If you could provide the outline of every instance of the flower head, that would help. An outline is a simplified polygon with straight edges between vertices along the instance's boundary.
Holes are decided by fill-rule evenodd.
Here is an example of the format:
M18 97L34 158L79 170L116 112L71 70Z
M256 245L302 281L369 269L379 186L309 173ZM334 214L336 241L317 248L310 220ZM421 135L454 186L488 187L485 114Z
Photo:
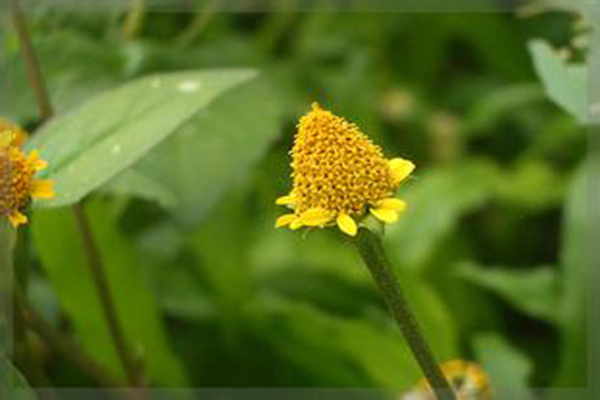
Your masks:
M457 396L457 400L492 400L492 392L489 379L487 375L478 364L461 360L452 360L441 365L442 371L455 391ZM403 397L403 400L434 400L435 398L427 381L422 380L414 391Z
M293 187L291 193L278 199L276 204L288 206L294 212L279 217L276 223L277 227L289 226L292 230L302 227L324 227L336 224L344 232L352 236L357 233L357 224L368 212L385 223L396 222L400 212L405 211L406 205L402 200L393 197L394 193L401 183L414 169L414 164L410 161L398 158L389 160L385 158L380 147L373 144L360 130L357 126L323 109L316 102L309 113L300 119L294 145L291 152Z
M38 153L35 149L28 155L21 148L28 135L20 128L8 122L0 120L0 217L7 217L14 227L27 223L28 219L22 212L32 199L38 198L46 199L54 196L53 185L51 181L35 179L35 174L46 167L47 163L40 158Z

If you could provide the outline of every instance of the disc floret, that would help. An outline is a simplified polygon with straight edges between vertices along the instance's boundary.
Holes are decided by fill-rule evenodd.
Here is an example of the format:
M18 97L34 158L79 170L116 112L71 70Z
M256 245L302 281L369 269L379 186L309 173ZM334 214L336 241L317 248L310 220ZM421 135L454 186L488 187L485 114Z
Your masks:
M293 230L303 227L323 227L336 225L344 232L352 236L357 235L357 225L368 212L384 223L391 223L397 220L400 213L406 209L406 204L403 200L392 197L401 183L414 169L414 164L408 160L397 158L389 160L385 158L380 147L372 143L360 130L356 125L323 109L316 102L309 113L300 119L291 157L293 188L289 194L277 199L277 204L290 207L294 212L279 217L276 223L277 227L289 226Z
M17 227L26 223L29 219L22 213L32 199L47 199L54 196L53 183L48 180L35 179L36 174L46 168L47 163L41 159L38 151L34 150L28 155L21 148L28 135L20 128L8 122L0 121L0 217L7 217L12 226Z

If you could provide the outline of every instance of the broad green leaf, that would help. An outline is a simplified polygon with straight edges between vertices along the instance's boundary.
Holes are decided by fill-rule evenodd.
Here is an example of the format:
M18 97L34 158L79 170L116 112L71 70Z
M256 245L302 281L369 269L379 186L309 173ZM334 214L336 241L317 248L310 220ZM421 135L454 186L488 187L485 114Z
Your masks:
M372 385L406 389L418 381L420 375L417 365L403 342L401 335L394 325L377 326L376 322L365 319L356 319L344 318L326 313L302 302L293 302L275 297L262 298L255 308L252 325L261 335L272 343L285 358L315 374L322 384L350 386L364 385L368 386Z
M173 193L169 189L150 177L132 168L125 171L99 190L103 192L118 195L131 196L156 202L166 208L174 208L177 203Z
M593 280L591 276L594 272L592 257L594 252L593 226L592 221L597 218L592 201L593 196L598 196L598 186L594 183L592 169L598 170L598 165L590 161L584 164L575 175L564 209L563 222L564 227L561 246L562 286L562 300L558 310L561 328L561 361L557 383L566 386L585 386L587 373L587 331L588 321L587 296L589 290L595 290L588 284Z
M132 165L156 145L183 126L221 95L256 76L256 71L245 69L223 69L150 75L134 81L123 86L100 94L72 112L60 115L45 124L28 144L29 148L37 148L49 163L49 167L44 176L55 181L57 194L54 199L39 204L45 207L54 207L67 205L76 202Z
M38 399L36 395L20 372L12 363L12 362L3 355L0 355L0 399L23 400L33 400Z
M370 310L378 309L383 319L394 325L380 295L376 290L368 271L353 248L336 242L322 232L312 234L307 241L296 238L288 242L283 237L294 238L292 232L279 232L270 237L272 249L267 248L267 242L261 241L255 251L275 253L265 258L258 254L254 255L259 283L263 291L267 290L278 295L301 299L314 305L357 317ZM425 335L439 358L444 359L455 357L458 352L457 347L456 327L446 306L429 284L419 276L397 269L398 276ZM275 249L276 244L282 244L280 251ZM282 236L281 240L275 240L277 236ZM261 269L262 261L266 265Z
M134 351L140 356L150 378L158 385L183 386L186 382L185 373L169 346L155 300L142 269L143 265L132 251L127 238L118 231L105 205L99 201L89 205L88 211L95 239L99 248L122 326ZM113 346L86 259L82 250L83 244L77 230L73 216L67 208L53 210L37 210L32 228L35 244L43 267L66 313L73 323L81 343L88 352L116 375L123 376L122 369Z
M481 205L490 195L490 180L496 178L495 171L486 163L473 162L457 165L449 168L425 172L415 171L415 180L407 182L408 190L400 193L399 197L404 198L408 204L408 209L396 224L391 226L386 236L386 240L393 255L403 265L418 269L431 257L439 241L445 238L452 231L463 215Z
M542 82L549 97L557 104L576 118L579 123L584 124L589 123L589 109L587 69L585 65L571 64L560 58L549 44L540 40L534 40L529 43L529 49L532 54L535 68Z
M553 322L557 320L558 290L558 283L554 267L544 266L533 269L513 269L495 267L487 268L470 263L466 263L458 266L457 273L463 278L495 293L503 298L517 309L534 317Z
M179 223L190 229L213 207L232 185L243 182L279 134L282 111L277 93L263 79L248 79L245 83L221 97L205 108L202 113L193 118L182 130L158 147L133 168L133 172L128 172L111 184L123 188L132 186L122 183L123 179L131 180L131 174L135 174L139 177L144 176L147 181L155 181L154 187L161 190L150 193L155 197L168 198L161 201L171 212Z
M499 335L491 333L477 335L473 341L474 350L476 356L486 373L490 376L494 398L501 399L508 399L531 400L534 398L528 387L528 382L532 369L531 361Z

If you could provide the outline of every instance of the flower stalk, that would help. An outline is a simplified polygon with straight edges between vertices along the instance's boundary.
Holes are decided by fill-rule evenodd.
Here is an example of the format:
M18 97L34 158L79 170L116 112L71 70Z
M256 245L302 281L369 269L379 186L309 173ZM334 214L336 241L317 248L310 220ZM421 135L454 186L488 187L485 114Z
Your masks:
M422 333L415 317L410 308L404 293L386 256L380 237L368 229L362 227L353 241L382 294L387 305L392 315L396 321L408 345L433 391L439 400L457 400L455 395L443 373Z
M145 382L142 364L137 361L129 345L123 328L120 322L110 289L105 268L99 250L95 241L89 220L83 204L79 203L72 206L72 210L81 239L96 290L98 294L110 335L118 354L129 384L137 389L144 386ZM18 0L10 0L10 4L12 20L18 34L31 86L36 96L37 103L42 121L53 116L53 108L44 81L40 66L33 48L25 17L19 5ZM131 393L133 399L145 398L143 390L135 390Z

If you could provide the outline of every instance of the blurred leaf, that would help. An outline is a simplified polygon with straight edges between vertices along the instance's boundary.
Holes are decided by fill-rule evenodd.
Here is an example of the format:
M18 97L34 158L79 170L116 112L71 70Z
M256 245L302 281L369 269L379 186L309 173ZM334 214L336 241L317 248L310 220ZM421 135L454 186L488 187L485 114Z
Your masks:
M105 206L100 201L89 205L88 210L95 239L99 247L122 326L134 350L141 356L148 374L154 383L160 385L183 386L186 382L184 371L169 347L155 299L148 286L141 267L126 238L118 231ZM81 240L71 213L65 208L56 210L38 210L35 214L35 222L32 227L35 243L45 271L65 311L72 321L83 345L96 359L116 374L123 376L121 366L112 343L82 247Z
M469 263L458 265L457 272L461 277L477 285L487 289L499 295L519 310L524 312L534 317L553 322L557 320L558 290L558 284L555 269L549 266L538 267L534 269L520 270L494 267L488 268Z
M254 324L259 333L270 340L273 345L277 347L283 356L311 371L320 380L321 384L351 386L363 385L367 386L372 385L397 388L408 388L418 380L420 375L418 367L402 340L401 335L394 325L379 326L365 319L346 319L325 313L301 302L289 302L280 298L268 297L261 300L260 307L255 307Z
M587 295L591 278L588 273L593 270L590 258L595 245L592 241L592 225L594 209L591 202L593 192L597 196L597 186L592 184L592 168L598 169L598 165L590 161L582 165L574 177L564 209L563 222L564 226L561 246L562 286L562 299L558 310L560 317L562 346L561 353L561 362L557 379L558 384L566 386L585 386L587 373L587 355L589 350L586 345L587 341Z
M447 168L429 171L421 174L417 169L416 178L407 184L406 194L400 193L399 197L404 198L408 204L408 209L397 224L391 226L386 240L393 255L404 266L420 269L432 254L440 241L453 230L461 217L484 203L490 195L490 184L496 177L495 171L492 166L483 162L467 162Z
M0 355L0 399L23 400L34 400L38 398L26 380L18 370L13 366L12 362L3 355Z
M172 192L167 188L148 176L141 173L132 168L125 171L109 182L105 186L100 189L102 192L111 193L116 195L137 197L156 202L166 208L175 207L176 200Z
M226 94L207 107L187 124L183 130L153 151L133 168L136 173L156 182L156 187L161 187L160 196L175 200L166 205L179 223L188 228L194 227L209 210L215 205L231 185L242 182L264 154L280 132L281 111L276 93L264 80L247 78L244 85ZM126 174L118 179L128 179Z
M581 65L569 64L564 60L560 58L549 44L541 40L534 40L529 43L529 49L532 55L535 67L549 97L557 104L576 118L579 123L584 124L589 122L588 88L587 69L585 65Z
M530 400L534 398L528 387L528 382L532 368L531 362L525 356L499 335L489 333L477 335L474 339L473 344L475 353L478 360L481 364L486 373L490 376L494 398L501 399L507 399Z
M198 266L202 275L207 281L217 298L226 303L225 305L237 309L244 303L251 294L252 277L246 255L250 237L247 226L239 221L251 221L245 214L247 197L244 190L231 194L218 205L215 210L202 224L197 232L190 236L191 249L200 262Z
M536 103L545 98L543 93L537 84L518 84L499 88L489 93L473 106L464 120L463 127L465 134L473 136L494 132L493 128L504 118L512 116L516 110L517 111Z
M516 163L512 169L505 169L502 179L495 187L495 193L501 201L523 208L536 211L540 211L546 208L559 206L564 197L566 180L562 172L552 167L552 164L544 160L535 159L531 160L526 160Z
M58 116L42 127L27 145L31 148L38 148L50 165L44 176L55 181L58 195L52 200L43 202L43 207L53 207L67 205L77 201L121 172L132 165L156 145L183 126L218 97L234 87L253 78L256 74L253 70L235 69L224 69L154 75L139 79L99 95L70 113Z

